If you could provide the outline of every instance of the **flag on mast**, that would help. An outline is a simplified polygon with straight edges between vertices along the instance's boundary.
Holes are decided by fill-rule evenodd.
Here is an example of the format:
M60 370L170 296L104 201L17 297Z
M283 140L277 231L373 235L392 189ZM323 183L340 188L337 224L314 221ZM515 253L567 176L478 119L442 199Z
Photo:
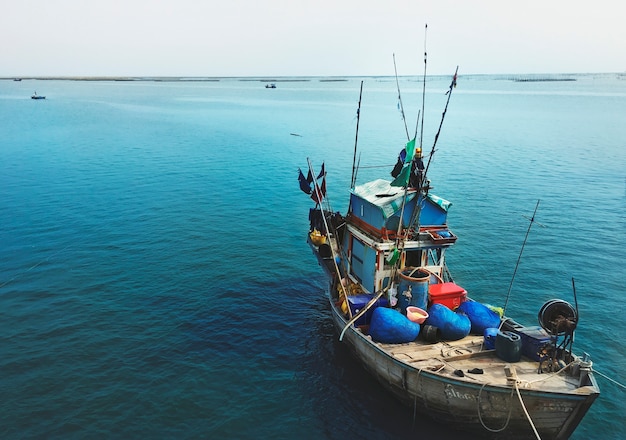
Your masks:
M325 165L323 161L321 168L321 170L317 177L318 180L322 177L326 175L325 169Z
M299 175L298 177L300 189L305 193L307 194L311 194L312 190L311 189L310 182L305 177L302 172L300 168L297 170L299 171ZM310 172L309 170L309 174L310 176Z
M411 164L414 158L415 152L415 146L416 140L415 138L407 142L404 152L405 152L404 164L402 169L391 183L391 186L406 187L409 181L411 170ZM394 173L398 171L394 168Z
M320 186L319 187L316 183L315 188L311 196L312 200L317 203L320 204L326 194L326 186L325 177L324 177Z

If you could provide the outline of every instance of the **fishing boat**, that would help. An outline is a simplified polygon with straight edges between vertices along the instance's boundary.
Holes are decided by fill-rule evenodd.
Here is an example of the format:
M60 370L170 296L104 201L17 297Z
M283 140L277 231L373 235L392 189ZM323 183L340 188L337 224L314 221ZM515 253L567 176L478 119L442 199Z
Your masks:
M309 158L307 176L299 169L300 190L310 195L315 204L309 211L310 228L306 238L328 281L327 295L331 317L341 341L376 379L415 414L420 413L453 428L490 438L519 439L566 439L572 434L600 393L589 355L577 356L572 350L574 332L578 322L578 306L557 298L538 306L538 325L523 325L505 313L507 308L481 303L478 292L469 292L455 281L446 263L446 254L456 243L457 237L448 226L449 201L433 193L428 174L439 132L429 153L424 155L415 135L401 151L391 179L382 178L356 185L357 167L353 166L348 208L345 214L333 211L326 196L325 163L317 174ZM442 123L457 79L456 72L449 87ZM357 116L357 140L360 101Z
M38 95L35 91L31 97L31 99L39 100L44 99L46 99L46 97L41 95Z

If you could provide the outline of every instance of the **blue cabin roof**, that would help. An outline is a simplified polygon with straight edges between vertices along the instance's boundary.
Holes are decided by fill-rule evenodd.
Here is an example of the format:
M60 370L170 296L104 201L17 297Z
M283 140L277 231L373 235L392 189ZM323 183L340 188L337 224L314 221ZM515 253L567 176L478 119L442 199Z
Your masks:
M452 203L435 195L427 194L424 198L420 197L416 199L417 192L414 188L406 190L406 199L404 211L402 211L402 201L405 195L405 188L391 186L389 181L378 179L356 187L351 191L350 202L350 209L353 215L378 229L387 228L391 223L396 228L402 212L403 227L407 227L417 204L417 200L424 200L420 214L420 226L438 226L445 225L447 221L447 210Z

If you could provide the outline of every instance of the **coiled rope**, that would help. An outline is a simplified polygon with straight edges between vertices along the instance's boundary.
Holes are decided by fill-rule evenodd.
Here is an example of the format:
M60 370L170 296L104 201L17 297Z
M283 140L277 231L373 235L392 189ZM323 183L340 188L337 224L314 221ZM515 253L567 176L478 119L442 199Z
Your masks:
M504 431L508 426L512 412L512 406L513 389L511 389L511 393L509 401L509 410L505 424L501 428L497 429L493 429L487 426L483 420L481 413L481 404L480 406L482 392L484 388L487 384L485 382L480 388L478 397L477 402L477 410L478 416L482 426L489 432L496 433Z
M512 401L513 395L513 391L516 392L523 410L526 416L537 439L541 440L538 432L526 408L521 395L519 391L518 385L518 381L515 381L514 386L515 387L511 389L511 393L509 397L509 411L506 420L504 424L501 428L495 429L488 427L485 423L482 417L481 410L481 404L480 406L482 392L484 388L487 384L483 384L480 389L477 401L477 411L479 419L483 428L490 432L494 433L498 433L503 431L507 428L510 421L511 416L513 407Z
M577 362L573 361L557 371L540 379L532 381L523 381L516 380L514 383L514 389L517 395L525 415L528 420L536 438L541 440L540 436L526 408L519 390L519 385L523 383L525 387L537 382L547 380L554 376L559 374ZM496 433L504 431L508 426L512 412L512 401L509 402L509 412L505 424L500 429L494 429L487 426L482 418L480 401L483 389L488 384L483 384L479 392L477 403L477 411L479 419L483 428L490 432ZM622 388L626 389L625 385L620 383L608 376L592 368L592 372L601 376ZM512 388L510 397L512 398L513 392L513 388Z

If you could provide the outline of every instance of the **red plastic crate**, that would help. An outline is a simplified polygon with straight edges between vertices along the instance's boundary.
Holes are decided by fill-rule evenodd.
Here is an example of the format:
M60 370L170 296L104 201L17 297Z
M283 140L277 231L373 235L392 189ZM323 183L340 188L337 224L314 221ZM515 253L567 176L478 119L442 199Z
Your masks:
M454 311L460 304L466 300L467 294L466 290L462 287L452 282L446 282L429 285L429 300L430 304L440 304L444 305Z

